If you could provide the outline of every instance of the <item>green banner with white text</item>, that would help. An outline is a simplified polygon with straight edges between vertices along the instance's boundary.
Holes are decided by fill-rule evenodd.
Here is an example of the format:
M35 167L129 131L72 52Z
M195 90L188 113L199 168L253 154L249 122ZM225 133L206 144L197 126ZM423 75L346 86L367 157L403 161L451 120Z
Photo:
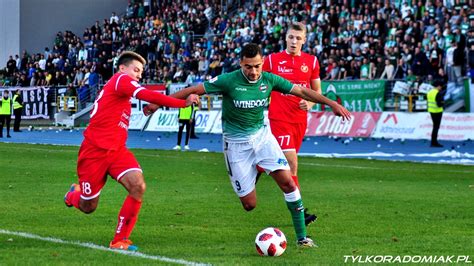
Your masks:
M327 97L340 103L350 111L355 112L383 112L384 106L385 81L379 80L375 81L369 80L361 81L322 81L322 93ZM312 109L319 111L328 111L331 109L327 106L322 106L318 104Z

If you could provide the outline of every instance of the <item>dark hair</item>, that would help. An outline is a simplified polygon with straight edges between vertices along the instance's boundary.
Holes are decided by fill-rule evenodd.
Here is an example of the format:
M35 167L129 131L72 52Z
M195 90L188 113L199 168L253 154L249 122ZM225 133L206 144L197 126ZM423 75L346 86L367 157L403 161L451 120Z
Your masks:
M121 66L119 65L124 65L126 66L134 60L136 60L140 62L144 65L146 64L146 60L140 55L137 53L130 51L124 51L119 57L119 58L117 62L117 67Z
M263 54L261 49L257 44L253 43L248 43L250 44L245 45L242 50L240 56L241 61L244 57L249 58L253 58L257 56L258 55L262 56Z

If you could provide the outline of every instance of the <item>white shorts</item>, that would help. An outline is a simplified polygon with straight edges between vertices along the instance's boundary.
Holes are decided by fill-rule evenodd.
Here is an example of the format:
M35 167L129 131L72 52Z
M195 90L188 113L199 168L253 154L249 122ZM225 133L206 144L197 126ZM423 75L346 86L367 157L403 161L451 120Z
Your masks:
M234 190L239 197L243 197L247 195L255 189L255 185L256 177L258 172L256 168L257 165L264 169L267 174L279 170L290 170L288 163L279 145L267 126L263 126L249 141L241 142L234 142L224 138L223 142L224 148L224 155L229 176Z

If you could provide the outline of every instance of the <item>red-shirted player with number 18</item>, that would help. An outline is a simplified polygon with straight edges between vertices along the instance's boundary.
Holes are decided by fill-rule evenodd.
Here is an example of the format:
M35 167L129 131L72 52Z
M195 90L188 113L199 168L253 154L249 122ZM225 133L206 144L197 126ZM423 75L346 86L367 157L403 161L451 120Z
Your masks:
M146 63L145 59L137 53L127 51L121 54L117 62L118 72L107 83L99 93L90 116L90 123L84 132L84 138L79 151L77 169L80 184L72 184L70 189L64 197L65 204L69 207L73 206L86 214L91 213L97 208L100 193L109 175L123 186L129 193L124 202L118 216L118 223L114 237L110 244L110 248L126 250L137 250L138 248L130 241L129 237L135 225L141 207L143 195L145 191L145 183L141 168L134 156L126 147L126 143L131 112L131 98L133 97L162 106L182 108L199 102L198 95L190 95L186 100L178 99L148 90L143 87L138 83Z
M299 188L299 184L297 175L298 163L297 154L301 146L307 127L307 113L315 104L290 94L284 94L274 91L271 94L271 100L269 108L269 118L271 130L278 142L288 161L291 171L293 179ZM303 45L306 41L306 28L304 24L297 22L289 24L288 30L286 34L286 50L268 55L264 61L263 70L280 76L288 80L293 83L315 91L321 93L320 71L319 63L316 57L301 51ZM316 220L316 215L307 213L305 208L305 224L307 225Z

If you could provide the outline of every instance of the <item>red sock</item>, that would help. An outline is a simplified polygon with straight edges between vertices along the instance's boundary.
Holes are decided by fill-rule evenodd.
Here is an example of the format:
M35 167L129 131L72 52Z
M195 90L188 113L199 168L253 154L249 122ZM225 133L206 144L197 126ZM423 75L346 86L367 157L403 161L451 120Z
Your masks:
M75 191L68 193L67 198L68 202L74 206L75 208L79 209L79 203L80 199L81 191Z
M292 176L292 178L299 190L300 190L299 182L298 181L298 177L296 176Z
M118 218L118 223L113 241L113 243L120 241L129 237L132 231L137 220L138 214L140 210L142 202L135 199L129 195L128 195L125 200L119 213Z

